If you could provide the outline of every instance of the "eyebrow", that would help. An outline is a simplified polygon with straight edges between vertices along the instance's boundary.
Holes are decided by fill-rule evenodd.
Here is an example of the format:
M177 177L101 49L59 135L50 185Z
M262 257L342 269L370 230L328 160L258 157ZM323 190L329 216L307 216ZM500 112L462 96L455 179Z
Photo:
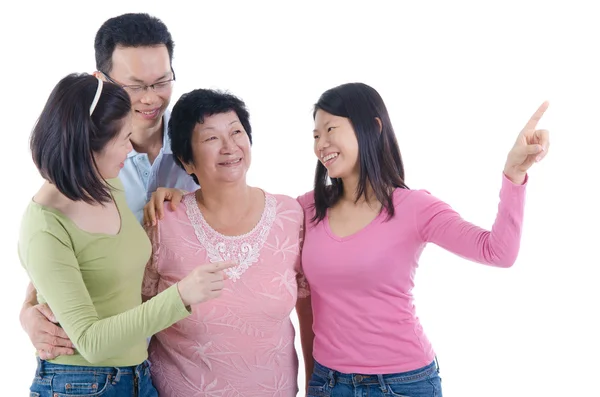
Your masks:
M329 124L333 123L333 120L328 120L324 125L325 129ZM313 131L314 132L318 132L318 129L315 128Z
M209 126L201 128L200 132L203 132L209 130L214 130L215 128L211 126ZM235 120L231 122L230 121L229 126L230 126L236 123L242 123L238 120Z
M145 84L145 81L139 79L135 77L130 77L127 79L133 82L141 84ZM163 75L155 80L154 83L156 83L168 77L171 72L170 70Z

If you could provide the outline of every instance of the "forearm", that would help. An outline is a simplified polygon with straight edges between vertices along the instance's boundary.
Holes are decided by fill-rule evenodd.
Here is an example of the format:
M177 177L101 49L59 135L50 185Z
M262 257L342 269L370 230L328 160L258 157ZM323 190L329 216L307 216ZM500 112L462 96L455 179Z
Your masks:
M313 347L314 338L313 325L313 316L310 296L305 298L299 298L296 305L296 310L298 317L300 328L300 336L305 367L306 379L306 384L307 386L314 368Z
M37 292L35 288L31 282L30 282L27 287L25 300L23 304L24 307L29 307L34 306L38 304L37 297Z
M164 291L153 299L148 300L141 305L120 314L104 319L90 317L78 316L77 325L70 321L64 325L65 330L72 331L75 344L80 354L91 363L100 362L122 351L140 338L147 338L189 315L188 310L184 306L175 287Z
M24 322L24 315L27 310L34 306L38 304L37 299L37 293L32 283L30 282L27 287L25 299L22 306L21 310L19 314L19 318L22 328L26 329Z

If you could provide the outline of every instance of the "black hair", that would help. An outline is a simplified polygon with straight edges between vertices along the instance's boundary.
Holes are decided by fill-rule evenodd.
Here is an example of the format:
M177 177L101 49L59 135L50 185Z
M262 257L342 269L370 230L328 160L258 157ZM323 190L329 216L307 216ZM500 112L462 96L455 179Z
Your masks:
M161 20L146 13L128 13L115 17L111 18L104 22L96 34L94 43L96 64L97 70L106 73L110 73L112 69L112 56L114 51L117 46L130 47L148 47L161 45L165 45L167 49L171 64L173 59L174 42L171 35L166 26Z
M104 81L99 100L90 116L90 109L98 88L99 80L94 76L87 74L69 74L58 82L52 91L31 134L30 145L33 160L42 177L56 186L61 193L70 199L76 201L82 200L88 203L102 203L111 200L109 187L98 171L93 154L102 151L109 141L116 137L122 128L125 117L131 113L131 103L128 94L120 87Z
M220 114L234 111L238 117L248 137L251 145L252 143L252 131L249 118L249 113L244 102L236 96L219 90L203 89L196 89L181 96L174 106L171 113L168 125L168 132L171 143L171 147L176 163L183 168L183 163L189 164L193 162L192 137L196 124L203 123L205 118L215 114ZM196 175L192 174L194 181L199 184Z

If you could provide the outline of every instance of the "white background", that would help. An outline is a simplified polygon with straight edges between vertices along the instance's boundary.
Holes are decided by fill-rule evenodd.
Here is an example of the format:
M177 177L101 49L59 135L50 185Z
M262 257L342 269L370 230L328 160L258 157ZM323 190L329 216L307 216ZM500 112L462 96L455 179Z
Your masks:
M176 42L174 66L178 77L172 103L183 93L198 87L227 89L247 101L254 132L253 161L249 181L269 191L296 196L311 189L315 160L312 150L311 106L324 90L348 81L362 81L376 88L387 103L405 162L408 186L425 188L457 209L466 219L488 228L495 218L504 159L522 125L546 98L551 104L540 126L551 131L552 146L548 157L530 171L521 254L513 268L506 270L472 264L432 245L424 251L417 276L416 304L422 323L438 354L445 396L599 396L599 257L598 164L600 92L600 16L593 2L515 1L326 2L193 1L17 2L1 10L2 57L0 62L3 147L0 167L2 186L2 322L1 395L27 395L35 365L34 352L17 319L28 279L16 256L17 233L22 212L41 182L28 151L28 135L53 86L69 72L92 72L95 68L93 42L96 31L105 20L125 12L149 12L165 21Z

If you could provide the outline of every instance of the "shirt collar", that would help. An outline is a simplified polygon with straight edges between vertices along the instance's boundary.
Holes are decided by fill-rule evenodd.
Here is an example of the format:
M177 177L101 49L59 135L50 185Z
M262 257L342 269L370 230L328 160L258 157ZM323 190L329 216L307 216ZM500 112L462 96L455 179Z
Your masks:
M170 116L170 111L166 110L163 116L163 145L160 151L166 154L172 154L171 146L171 142L168 133L168 123ZM134 148L128 154L127 158L133 157L139 154Z

